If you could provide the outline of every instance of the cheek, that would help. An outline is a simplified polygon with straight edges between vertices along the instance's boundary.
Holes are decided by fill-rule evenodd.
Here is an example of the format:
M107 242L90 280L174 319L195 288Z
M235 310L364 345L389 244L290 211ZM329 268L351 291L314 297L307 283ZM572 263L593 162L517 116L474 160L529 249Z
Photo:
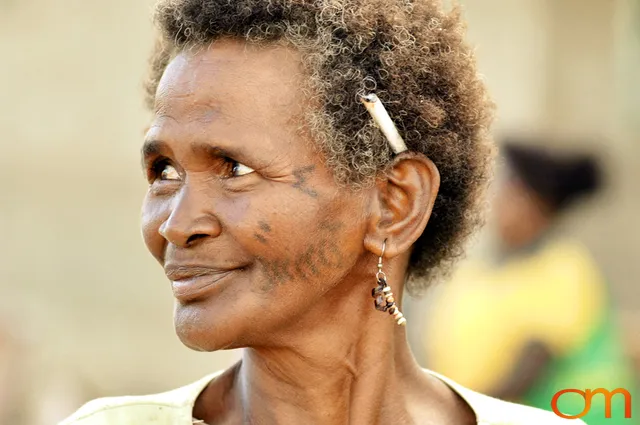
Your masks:
M161 225L167 218L169 214L169 209L167 203L147 196L143 203L141 219L141 228L144 241L150 253L161 263L163 263L164 252L165 248L165 239L160 235L159 230Z
M259 209L252 208L246 213L244 221L238 224L233 231L235 237L258 261L261 277L254 285L261 292L269 292L276 288L285 286L292 290L291 282L304 282L307 289L314 285L322 287L329 286L349 267L362 248L363 231L354 208L347 208L333 198L324 202L320 199L307 200L303 199L278 202L269 197L269 202L254 202L253 205L262 205Z
M244 224L247 220L247 216L251 210L251 199L248 197L237 197L239 198L223 199L216 202L216 209L220 210L224 216L224 220L227 224L227 228L235 228Z

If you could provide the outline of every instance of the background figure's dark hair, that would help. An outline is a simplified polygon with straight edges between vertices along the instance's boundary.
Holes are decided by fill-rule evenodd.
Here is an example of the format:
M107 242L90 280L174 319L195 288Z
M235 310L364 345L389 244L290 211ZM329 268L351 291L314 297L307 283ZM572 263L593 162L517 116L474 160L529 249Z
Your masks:
M444 12L438 0L161 0L157 6L156 21L162 34L153 57L148 92L151 105L160 78L169 61L181 51L201 48L220 38L237 38L253 43L278 43L291 46L301 52L304 67L308 75L308 87L301 88L321 106L308 113L305 123L338 182L357 188L370 184L388 165L391 158L390 148L358 99L358 93L374 91L382 100L411 150L424 153L435 163L441 174L441 187L428 227L414 246L409 269L409 290L415 293L426 287L428 282L449 269L448 265L461 255L464 240L480 222L480 198L488 179L493 148L487 132L493 110L484 85L477 75L472 50L463 42L464 28L459 11Z
M514 174L555 211L560 211L568 207L576 200L584 196L593 194L599 190L602 184L602 174L600 166L597 160L589 154L576 152L559 152L535 146L530 146L509 142L504 145L503 150L506 159Z

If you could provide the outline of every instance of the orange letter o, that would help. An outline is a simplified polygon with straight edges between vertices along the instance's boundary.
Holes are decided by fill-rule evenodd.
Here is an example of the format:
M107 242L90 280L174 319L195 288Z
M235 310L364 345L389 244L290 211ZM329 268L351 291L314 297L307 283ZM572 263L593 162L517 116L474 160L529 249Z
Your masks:
M567 419L576 419L584 417L590 411L591 407L591 397L587 397L586 393L577 389L565 389L555 394L551 402L551 406L554 413L558 416ZM576 415L566 415L559 411L558 406L558 401L561 396L567 393L575 393L579 394L584 398L585 402L585 408L580 414Z

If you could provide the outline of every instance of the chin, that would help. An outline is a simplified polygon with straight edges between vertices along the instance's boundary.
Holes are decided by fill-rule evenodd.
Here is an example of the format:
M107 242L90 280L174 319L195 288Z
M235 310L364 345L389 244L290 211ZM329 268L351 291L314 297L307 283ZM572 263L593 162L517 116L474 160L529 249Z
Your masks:
M224 320L224 312L217 312L204 306L200 303L193 303L185 305L176 302L174 318L174 324L176 333L181 342L189 348L198 351L208 352L220 350L226 348L238 335L234 333L233 320Z
M252 320L248 315L250 309L232 309L227 305L216 308L206 303L195 303L184 305L176 302L174 318L175 331L181 342L190 349L203 352L211 352L220 350L241 348L250 345L252 327L246 324L259 323L259 320L264 320L264 313L256 315L256 319Z
M239 286L211 296L206 296L190 302L176 300L174 315L175 331L181 342L190 349L203 352L210 352L220 350L269 345L274 342L279 329L304 314L308 307L304 304L296 304L296 308L287 307L284 303L278 301L278 294L248 291Z

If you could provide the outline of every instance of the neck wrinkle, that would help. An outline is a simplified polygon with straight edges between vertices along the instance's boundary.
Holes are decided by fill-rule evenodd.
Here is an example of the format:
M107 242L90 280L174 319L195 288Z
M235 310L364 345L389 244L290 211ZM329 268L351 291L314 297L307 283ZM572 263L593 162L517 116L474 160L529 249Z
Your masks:
M308 314L307 318L274 338L280 342L275 346L246 348L238 372L238 390L245 423L279 424L366 425L388 423L398 423L398 419L408 416L405 391L410 384L407 380L415 380L422 371L410 351L406 338L405 328L397 325L390 315L373 309L373 298L364 291L364 285L344 285L342 289L336 287L325 299L326 309L321 306ZM397 286L394 290L400 300L402 288ZM370 278L372 290L375 282Z

